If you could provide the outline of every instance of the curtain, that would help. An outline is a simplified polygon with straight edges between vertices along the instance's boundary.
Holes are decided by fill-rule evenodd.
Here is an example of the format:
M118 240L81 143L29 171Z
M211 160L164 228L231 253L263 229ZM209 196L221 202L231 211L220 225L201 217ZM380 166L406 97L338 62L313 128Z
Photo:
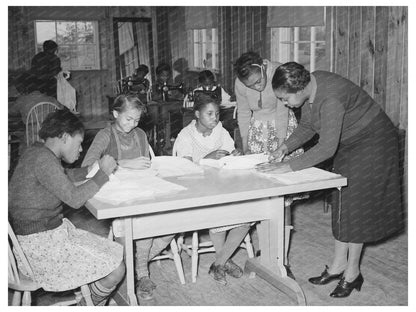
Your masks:
M321 26L325 25L325 11L323 6L311 6L307 7L303 6L297 7L268 7L267 27L291 27L314 26Z

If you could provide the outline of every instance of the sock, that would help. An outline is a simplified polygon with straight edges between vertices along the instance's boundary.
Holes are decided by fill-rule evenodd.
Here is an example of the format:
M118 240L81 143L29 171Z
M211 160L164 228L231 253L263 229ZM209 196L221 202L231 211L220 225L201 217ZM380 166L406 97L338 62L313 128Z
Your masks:
M91 299L95 307L96 306L103 306L106 304L107 300L110 295L114 290L117 287L115 286L109 289L105 287L98 281L95 282L88 285L90 290L91 295ZM78 304L78 305L82 306L86 306L86 301L84 297L82 297L82 298Z
M247 234L250 228L250 224L245 224L238 227L229 230L227 237L223 246L220 250L216 250L216 258L215 263L218 265L224 265L226 262L240 245L243 240Z
M149 276L148 266L149 254L152 244L152 238L148 238L150 239L143 239L137 240L135 241L136 247L135 268L137 279L141 279L140 278L145 276Z

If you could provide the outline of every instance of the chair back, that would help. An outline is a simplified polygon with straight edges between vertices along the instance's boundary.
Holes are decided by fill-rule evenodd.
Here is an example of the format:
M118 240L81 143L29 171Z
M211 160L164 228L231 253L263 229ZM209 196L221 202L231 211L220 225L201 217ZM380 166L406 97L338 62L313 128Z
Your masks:
M15 252L21 260L26 271L30 274L30 278L34 279L33 278L34 274L24 253L14 233L10 223L8 223L8 241L9 239L8 248L8 256L9 254L8 263L8 278L9 284L20 284L20 279L19 272L16 261Z
M49 113L53 112L58 109L57 105L51 102L40 102L31 108L27 116L26 121L26 142L28 147L35 142L40 140L38 133L44 120Z

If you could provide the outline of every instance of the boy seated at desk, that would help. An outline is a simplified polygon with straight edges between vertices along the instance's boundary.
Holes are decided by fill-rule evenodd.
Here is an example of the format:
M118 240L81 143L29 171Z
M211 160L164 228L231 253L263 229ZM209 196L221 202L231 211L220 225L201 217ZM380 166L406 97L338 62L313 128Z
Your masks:
M220 101L220 105L230 106L232 105L230 100L231 96L218 84L216 82L214 74L209 70L204 70L199 73L198 78L199 85L193 92L194 98L197 96L198 92L194 92L197 91L201 91L207 93L213 94L213 96L217 96ZM187 94L184 99L183 108L192 108L194 104L194 100L189 98L189 94Z
M151 164L149 156L149 144L145 132L137 126L145 107L135 95L126 95L122 94L115 99L112 109L115 122L98 132L87 153L82 163L82 167L89 166L93 164L104 155L110 155L117 161L120 167L135 169L145 169L149 168ZM145 300L152 299L153 290L157 287L149 277L148 262L166 248L171 241L174 235L160 237L136 240L136 256L135 269L137 278L136 295ZM117 219L113 221L113 231L116 237L121 235L116 234L122 232L122 222ZM120 242L124 239L120 237Z
M209 94L201 94L195 100L194 110L195 114L195 119L179 133L173 147L174 155L186 158L197 163L203 158L219 159L230 154L238 155L239 153L234 147L234 142L226 129L223 128L219 118L219 100ZM209 273L215 281L223 285L227 285L226 274L239 279L243 274L243 270L231 260L231 256L240 245L250 228L250 224L237 224L233 225L210 229L209 234L215 249L215 262L209 267Z
M162 63L157 66L156 71L156 80L152 96L154 101L168 101L169 99L176 100L183 100L183 91L179 90L181 85L173 85L172 78L172 71L170 66L166 63ZM168 91L164 92L164 88L168 88Z

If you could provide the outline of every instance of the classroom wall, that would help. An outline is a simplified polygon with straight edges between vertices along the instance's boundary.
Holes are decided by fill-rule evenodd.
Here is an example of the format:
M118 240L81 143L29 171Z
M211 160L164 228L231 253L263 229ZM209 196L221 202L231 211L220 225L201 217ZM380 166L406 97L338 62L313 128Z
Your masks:
M9 35L8 50L9 72L18 72L30 69L30 61L35 54L35 36L34 21L43 19L64 20L98 20L99 33L100 61L101 69L90 71L72 71L70 83L77 90L77 99L78 109L85 118L97 118L108 113L108 100L107 96L112 96L112 87L115 75L114 47L112 17L151 17L151 11L150 7L9 7Z

